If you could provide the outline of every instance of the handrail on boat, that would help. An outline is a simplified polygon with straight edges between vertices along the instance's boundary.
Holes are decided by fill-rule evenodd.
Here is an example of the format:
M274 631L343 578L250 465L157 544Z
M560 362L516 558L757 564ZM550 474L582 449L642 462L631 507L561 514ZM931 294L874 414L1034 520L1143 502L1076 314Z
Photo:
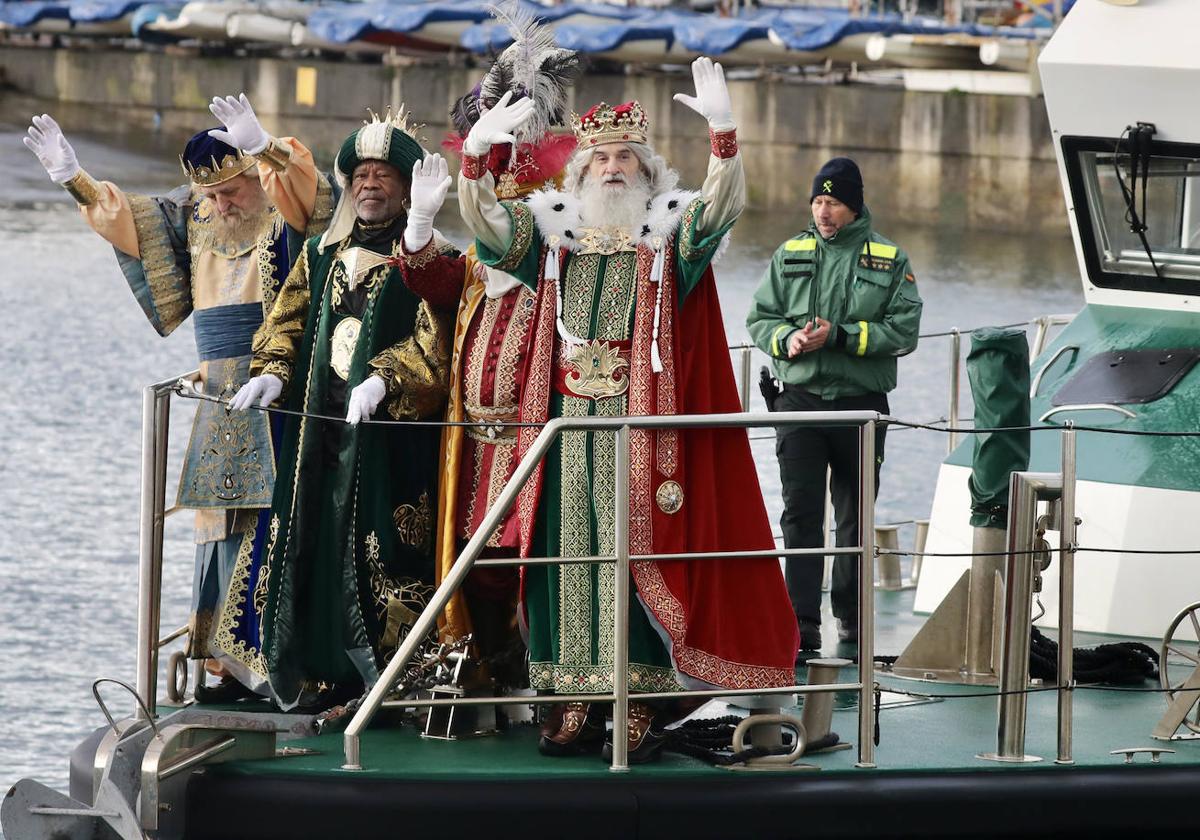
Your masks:
M962 351L962 336L971 334L981 328L960 329L953 327L945 331L922 334L919 339L941 338L950 337L949 388L949 401L946 421L951 429L956 428L960 419ZM1045 347L1050 328L1070 323L1074 316L1066 314L1040 315L1028 321L1016 323L1008 326L1031 326L1035 328L1034 336L1030 343L1030 358L1033 359L1041 355ZM750 403L751 353L758 348L753 343L744 343L729 345L728 350L740 352L739 392L743 411L749 411ZM952 431L947 436L947 453L953 452L958 443L959 434ZM1038 375L1039 381L1046 367Z
M436 628L437 617L464 582L490 537L503 521L523 487L553 443L564 431L616 432L615 497L615 557L571 558L576 562L616 562L614 604L614 693L589 696L591 702L614 702L613 732L624 733L628 725L628 626L630 559L629 544L629 506L630 432L663 428L743 428L788 425L855 426L859 431L859 493L860 545L841 552L859 554L859 680L855 683L704 692L700 696L724 696L772 693L800 693L856 690L859 694L858 767L874 767L873 645L874 635L874 498L875 424L887 418L872 411L808 412L801 411L698 415L556 418L547 423L500 494L351 720L344 734L345 770L362 770L359 738L425 637ZM628 769L626 738L614 736L611 769L618 773ZM768 550L769 557L796 553L827 554L827 549ZM547 696L534 698L522 697L521 702L547 703L579 698ZM646 696L660 699L695 696L696 692L659 692ZM761 556L763 552L722 552L723 557ZM402 706L442 705L433 701L403 701ZM527 561L516 558L492 565L520 565ZM671 555L692 561L709 555Z
M156 712L162 575L163 533L166 511L165 499L168 434L172 393L181 382L195 383L199 377L199 369L142 388L142 434L139 559L138 644L137 656L136 693L139 700L134 715L139 719L152 719Z
M742 414L604 418L557 418L548 423L448 575L347 728L345 738L346 769L360 767L359 737L401 669L413 656L419 642L433 627L437 616L474 565L484 545L553 441L565 430L615 431L617 438L616 556L579 559L584 562L613 562L617 563L616 620L615 635L617 642L616 689L612 695L595 695L595 702L613 701L615 731L624 732L628 721L627 646L629 552L628 521L629 433L635 429L698 427L757 428L785 425L857 425L860 443L860 547L772 550L770 556L843 553L860 554L860 677L858 683L790 687L770 690L663 693L654 697L715 696L857 690L859 694L859 767L873 767L875 712L871 702L874 622L874 434L868 433L875 423L889 419L875 412L748 412L752 344L730 346L740 351ZM168 512L165 502L167 447L171 398L179 387L199 382L198 369L143 388L142 477L140 507L138 638L135 717L148 720L156 715L158 652L163 645L179 635L178 631L165 639L160 639L163 527ZM961 358L961 334L975 331L954 329L942 335L952 336L951 397L952 427L958 405L957 384ZM1049 327L1070 322L1070 315L1045 315L1026 322L1037 327L1031 350L1033 357L1041 354ZM500 698L466 698L455 701L419 700L403 701L407 707L501 702ZM626 740L616 737L613 752L613 770L627 770ZM516 565L538 561L528 559L511 561L489 559L478 565ZM502 702L547 703L559 698L550 697L507 699ZM763 552L730 552L724 557L762 556ZM702 559L710 554L676 559Z

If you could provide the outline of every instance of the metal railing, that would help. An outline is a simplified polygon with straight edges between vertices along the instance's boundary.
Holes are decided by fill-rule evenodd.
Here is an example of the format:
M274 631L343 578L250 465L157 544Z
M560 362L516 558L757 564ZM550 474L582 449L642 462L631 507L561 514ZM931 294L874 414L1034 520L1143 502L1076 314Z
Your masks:
M583 695L544 695L539 697L399 700L393 704L404 707L499 703L614 702L612 772L628 770L626 733L628 726L628 630L630 562L673 560L703 562L707 559L840 554L856 554L860 556L859 595L859 678L857 682L768 688L639 693L641 699L744 696L857 690L859 723L858 767L874 767L873 645L874 639L874 496L875 424L885 418L876 412L786 412L603 418L555 418L547 424L440 585L344 732L344 770L362 770L360 737L424 639L435 627L438 616L475 566L615 562L614 692ZM782 425L822 425L857 426L859 431L859 531L862 544L857 547L635 555L631 557L629 547L629 493L630 435L633 430L668 428L754 428ZM491 559L479 562L479 553L510 510L523 486L558 437L565 431L616 432L615 554L575 558Z
M177 630L164 639L160 637L163 542L164 526L168 513L165 502L168 437L172 394L181 381L195 381L199 374L198 370L150 385L143 389L142 404L142 436L139 557L138 635L136 685L139 701L134 715L139 719L151 718L156 712L159 651L164 645L185 633Z
M633 428L704 427L766 428L780 425L835 423L860 426L860 529L863 545L853 548L786 549L702 555L706 557L732 557L861 554L860 595L863 604L874 603L874 470L861 466L874 462L874 436L862 433L881 417L873 412L797 412L749 413L753 344L743 343L728 348L739 352L739 392L743 414L636 418L585 418L552 420L518 470L462 555L472 554L471 566L572 562L614 562L618 564L618 596L628 602L627 582L619 571L628 568L627 504L622 505L628 477L628 431ZM573 429L618 431L618 448L618 528L624 528L624 557L574 558L527 558L519 562L493 559L474 562L488 536L513 503L519 490L513 485L526 481L537 461L559 433ZM160 635L164 519L177 510L165 505L168 433L172 395L180 385L198 380L197 370L144 387L141 473L137 673L138 719L157 712L159 649L182 634L179 629L162 639ZM860 609L860 682L823 687L818 690L858 690L866 697L873 632L873 613ZM950 399L949 413L952 428L958 419L962 335L974 331L954 328L948 332L929 334L921 338L951 336ZM873 708L860 697L860 766L873 766ZM1037 328L1031 346L1031 358L1041 354L1050 327L1070 322L1071 315L1043 315L1026 322ZM428 700L403 702L407 706L433 706L453 704L553 702L559 698L521 698L502 699ZM347 765L357 765L358 735L365 725L354 726L370 705L366 702L346 732ZM807 686L776 690L686 692L691 696L728 696L778 693L806 693ZM439 612L450 598L442 589L452 579L458 585L471 567L462 568L462 557L433 598ZM617 690L613 695L588 695L597 702L612 700L626 716L628 697L620 701ZM392 663L410 658L417 642L432 626L432 617L424 632L410 632L411 648L407 657L395 656ZM625 760L623 739L614 746L614 763ZM637 556L637 560L686 559L679 556ZM618 620L628 615L618 606ZM382 703L382 688L374 706ZM868 483L872 492L863 494Z
M974 332L977 328L962 330L956 326L944 331L925 334L918 337L922 339L949 337L950 341L947 424L952 429L959 427L961 402L962 338ZM1015 324L1010 326L1032 326L1035 331L1030 344L1030 360L1039 356L1043 351L1047 342L1049 331L1052 327L1065 325L1073 319L1073 315L1058 314L1039 316L1021 324ZM749 411L751 387L752 354L757 348L753 343L742 343L729 346L729 350L739 353L739 392L743 411ZM960 437L957 432L949 432L947 436L947 453L952 452L957 445Z

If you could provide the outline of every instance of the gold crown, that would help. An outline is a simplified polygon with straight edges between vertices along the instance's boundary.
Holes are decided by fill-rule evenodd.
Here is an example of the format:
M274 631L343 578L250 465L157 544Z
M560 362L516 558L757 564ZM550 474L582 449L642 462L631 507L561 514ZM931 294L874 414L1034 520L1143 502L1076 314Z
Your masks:
M386 107L382 116L370 108L366 109L372 119L363 121L364 126L383 123L388 123L392 126L414 137L418 131L425 125L411 122L411 116L407 111L406 105L401 104L395 112L390 104Z
M412 123L405 106L401 105L395 113L389 105L382 116L368 108L371 119L363 122L363 127L357 131L355 144L356 153L360 159L372 158L386 161L391 141L391 129L395 128L418 142L417 133L424 125Z
M219 161L215 157L211 158L211 166L202 165L194 167L180 155L180 162L184 172L194 186L203 187L212 187L241 174L254 165L256 161L256 157L239 153L229 154Z
M613 107L601 102L582 116L573 113L571 117L572 129L577 139L580 148L586 148L606 143L623 142L647 143L648 133L648 122L645 112L638 101L635 100Z

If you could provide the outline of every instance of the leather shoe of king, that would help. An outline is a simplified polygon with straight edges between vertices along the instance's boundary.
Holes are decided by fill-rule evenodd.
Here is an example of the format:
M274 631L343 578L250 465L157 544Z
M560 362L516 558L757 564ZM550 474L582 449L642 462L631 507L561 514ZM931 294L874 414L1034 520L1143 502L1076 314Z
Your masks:
M540 736L543 738L548 738L556 734L562 726L563 717L565 709L565 705L560 703L555 703L545 710L545 715L540 726Z
M660 730L652 727L655 711L652 707L644 703L629 702L629 719L627 735L627 755L629 765L650 763L659 759L666 740L665 734ZM613 745L611 740L605 742L602 755L605 761L612 762Z
M541 754L554 757L573 756L597 751L602 745L605 732L603 712L585 703L573 702L565 704L560 725L557 731L550 735L543 734L539 741L538 749Z
M194 698L197 703L203 705L212 705L232 703L242 699L250 698L258 696L254 692L239 682L231 676L225 676L214 686L201 685L196 687L194 691Z

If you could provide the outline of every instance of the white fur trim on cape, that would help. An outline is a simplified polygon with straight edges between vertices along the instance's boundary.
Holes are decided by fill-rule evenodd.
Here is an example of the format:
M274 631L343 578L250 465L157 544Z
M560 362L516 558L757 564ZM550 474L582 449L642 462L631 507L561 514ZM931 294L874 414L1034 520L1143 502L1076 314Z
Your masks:
M580 246L577 237L582 226L580 218L581 202L578 197L571 193L557 190L543 190L532 194L527 200L538 230L544 240L557 239L559 246L575 252ZM635 243L654 248L654 239L664 240L676 232L683 213L691 202L701 196L700 192L673 190L652 198L641 229L630 232Z

